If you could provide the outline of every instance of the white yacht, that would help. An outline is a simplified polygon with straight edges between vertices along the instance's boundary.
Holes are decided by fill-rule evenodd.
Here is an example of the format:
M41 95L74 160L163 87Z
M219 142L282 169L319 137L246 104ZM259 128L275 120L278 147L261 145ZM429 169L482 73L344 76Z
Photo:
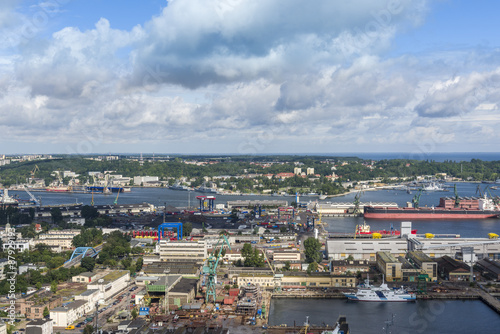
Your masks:
M343 293L349 300L358 301L388 302L401 302L416 301L416 294L414 293L407 292L407 290L402 287L398 289L390 289L384 281L382 283L379 287L371 286L369 283L369 278L364 282L366 283L358 288L357 292L353 293Z

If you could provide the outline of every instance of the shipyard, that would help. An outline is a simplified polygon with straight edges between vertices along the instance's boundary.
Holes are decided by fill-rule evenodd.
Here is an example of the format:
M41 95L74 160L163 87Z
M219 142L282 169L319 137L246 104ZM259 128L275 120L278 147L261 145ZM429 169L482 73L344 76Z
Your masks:
M494 333L500 326L500 164L499 141L500 111L498 2L373 0L356 3L341 1L146 0L142 1L6 1L0 3L0 334L253 333L265 334Z
M419 189L415 195L382 185L370 191L360 188L346 192L340 197L321 198L315 194L305 192L286 195L229 195L208 182L213 187L211 193L191 187L144 187L144 179L137 178L138 187L129 186L127 191L98 191L93 184L109 187L132 181L121 175L92 173L84 192L41 192L24 185L3 189L1 199L6 232L14 227L19 238L3 246L27 253L33 251L51 255L45 261L21 262L18 276L40 271L42 284L19 290L16 299L16 330L38 326L62 333L71 333L90 326L107 332L224 333L236 332L259 333L353 333L359 325L357 316L349 310L366 302L413 305L459 300L478 303L499 314L500 245L496 226L499 218L468 215L467 219L420 219L374 219L364 216L367 208L399 208L401 202L425 208L431 203L439 202L441 208L477 211L497 204L496 192L476 183L446 183L455 193L454 197ZM283 318L286 300L291 305L314 300L333 303L336 310L319 321L314 312L304 310L292 318ZM43 277L65 269L73 271L59 281L56 288ZM397 326L398 320L379 319L380 325ZM473 231L449 228L464 221ZM23 224L18 217L32 217L32 223ZM139 193L142 203L133 202ZM68 201L76 195L75 204ZM469 196L479 190L479 196Z

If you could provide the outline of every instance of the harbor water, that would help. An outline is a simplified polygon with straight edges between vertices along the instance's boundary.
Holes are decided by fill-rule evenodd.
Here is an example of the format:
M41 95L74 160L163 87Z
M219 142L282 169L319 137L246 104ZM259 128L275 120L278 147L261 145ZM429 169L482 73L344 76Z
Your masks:
M497 333L500 326L500 316L480 301L420 300L416 302L404 303L372 303L348 302L342 299L272 299L269 316L269 325L276 325L286 324L290 326L303 324L308 315L310 324L321 325L326 324L333 326L339 315L345 315L349 324L350 332L354 334L370 334L383 333L404 334L431 333L435 334L454 333ZM391 319L394 314L393 326L389 326L387 333L385 322Z

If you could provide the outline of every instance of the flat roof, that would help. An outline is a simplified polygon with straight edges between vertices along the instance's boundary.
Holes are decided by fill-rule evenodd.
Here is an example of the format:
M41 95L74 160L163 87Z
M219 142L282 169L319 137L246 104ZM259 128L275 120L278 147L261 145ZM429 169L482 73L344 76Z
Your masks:
M410 252L409 253L410 257L412 257L417 260L421 262L435 262L437 261L433 260L427 255L421 251L412 251Z
M31 321L26 324L26 327L31 326L39 326L43 325L48 322L52 322L51 321L50 319L36 319Z
M127 270L118 270L116 271L112 271L100 279L102 279L106 282L112 282L125 275L131 273Z
M194 279L182 278L181 279L170 291L170 292L175 293L175 292L180 293L188 293L194 289L196 289L196 286L198 282L198 279Z
M86 304L87 302L88 301L81 300L77 300L63 307L57 307L51 310L51 312L66 312L70 310L71 309L75 309L80 307Z
M379 257L383 262L388 263L398 263L399 261L391 254L388 252L380 251L376 253L377 257Z
M80 296L89 296L93 294L98 291L100 290L94 289L90 289L88 290L87 290L80 294Z

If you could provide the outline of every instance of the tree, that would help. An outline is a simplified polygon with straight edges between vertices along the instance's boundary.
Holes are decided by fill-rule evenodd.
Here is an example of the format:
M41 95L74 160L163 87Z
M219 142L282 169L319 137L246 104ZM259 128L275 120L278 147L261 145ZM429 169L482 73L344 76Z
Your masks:
M51 215L53 223L57 224L63 221L63 217L60 208L56 207L55 207L51 209Z
M83 334L93 334L94 330L93 326L91 325L86 325L83 331Z
M321 261L322 257L322 255L320 252L321 246L322 246L320 242L316 239L312 237L310 237L304 241L305 255L307 264L308 263L317 262Z
M52 281L51 286L51 288L50 288L53 293L56 293L57 291L57 289L58 285L56 281L54 281L56 280Z
M290 261L285 261L284 265L283 270L288 271L291 269Z
M313 263L310 263L308 267L307 272L309 275L312 272L314 272L318 270L318 264L315 262L311 262Z
M131 311L131 315L133 319L136 319L138 315L137 309L135 308Z
M121 263L124 267L126 269L130 267L132 262L131 258L127 257L123 259L122 258Z
M86 205L82 207L81 212L81 216L87 220L91 220L96 218L99 217L99 213L97 209L91 206Z
M86 269L86 271L92 272L95 266L96 262L94 258L92 257L84 257L81 261L81 267Z
M191 234L192 230L192 223L190 222L183 222L182 225L183 232L183 236L189 236Z
M136 262L136 272L140 272L142 268L143 264L143 259L141 256Z
M43 311L43 317L45 318L50 316L50 312L48 308L49 307L45 307Z
M39 291L42 287L42 282L38 281L36 284L37 291L38 289Z

